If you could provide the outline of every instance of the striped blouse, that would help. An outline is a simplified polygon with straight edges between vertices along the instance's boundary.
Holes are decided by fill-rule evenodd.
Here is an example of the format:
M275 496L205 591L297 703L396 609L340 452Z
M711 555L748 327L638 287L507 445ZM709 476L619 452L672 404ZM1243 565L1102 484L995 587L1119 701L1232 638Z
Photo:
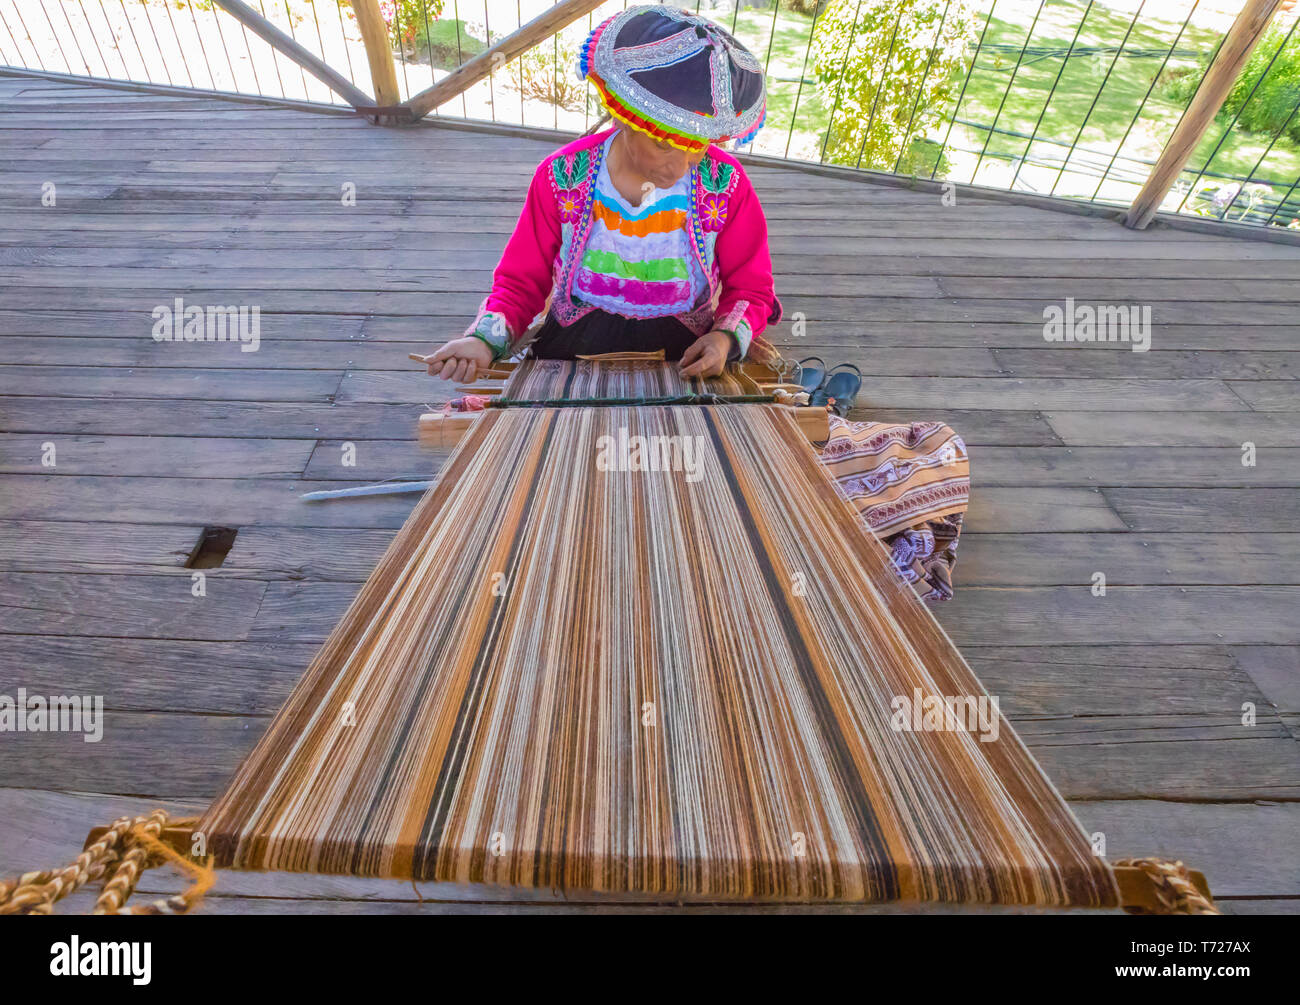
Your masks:
M707 280L692 251L686 225L691 196L689 171L671 189L653 189L644 196L639 206L633 206L619 193L608 173L608 154L616 132L606 140L594 194L590 235L572 287L576 298L611 313L636 318L671 316L694 308L707 291Z

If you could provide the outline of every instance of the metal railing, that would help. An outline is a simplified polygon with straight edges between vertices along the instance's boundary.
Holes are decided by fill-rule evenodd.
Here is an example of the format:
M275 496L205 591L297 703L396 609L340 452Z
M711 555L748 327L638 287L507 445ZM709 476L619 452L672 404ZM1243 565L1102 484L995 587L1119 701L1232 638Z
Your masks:
M853 0L732 0L711 8L696 0L695 9L726 27L763 61L768 75L768 119L751 150L772 156L1025 192L1123 207L1139 198L1184 119L1208 119L1167 193L1155 193L1156 206L1166 212L1274 227L1300 228L1300 41L1295 12L1285 3L1247 61L1244 55L1228 99L1206 112L1202 84L1223 49L1245 0ZM573 74L579 45L591 27L627 3L550 4L542 0L378 0L388 51L377 64L358 19L370 0L245 0L0 0L0 63L11 67L293 100L582 131L600 114L597 95ZM392 59L392 94L383 93L386 59Z
M238 94L346 105L330 88L206 0L0 0L0 58L7 66L147 84L161 84ZM352 82L368 86L368 80L352 62L357 29L346 21L347 5L327 0L250 0L263 17L328 63L336 61Z

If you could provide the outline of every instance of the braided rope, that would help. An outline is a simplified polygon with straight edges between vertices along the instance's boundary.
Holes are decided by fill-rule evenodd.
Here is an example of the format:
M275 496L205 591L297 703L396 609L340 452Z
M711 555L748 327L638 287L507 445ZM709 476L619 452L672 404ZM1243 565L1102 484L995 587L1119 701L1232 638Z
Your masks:
M114 914L119 912L134 891L142 872L159 862L150 863L150 851L141 840L127 849L116 864L112 875L104 885L91 914ZM156 809L141 823L132 828L132 836L138 838L144 834L156 839L159 836L166 821L166 813Z
M142 816L117 818L105 833L66 867L56 870L31 871L11 880L0 880L0 914L52 915L54 905L86 884L107 877L92 914L183 914L198 903L215 880L210 865L199 866L182 857L162 843L160 836L169 819L165 811L158 809ZM126 904L144 871L167 861L192 877L193 884L182 893L137 907L130 907Z
M1162 910L1152 911L1139 907L1124 907L1127 914L1217 915L1221 913L1211 900L1192 882L1188 869L1181 861L1146 857L1119 860L1115 862L1115 866L1139 868L1152 879L1156 897L1162 905Z
M109 829L95 843L81 852L73 862L62 869L28 872L13 880L0 883L0 914L47 914L54 903L74 892L87 882L99 879L119 856L119 844L135 823L132 818L122 817L112 823Z

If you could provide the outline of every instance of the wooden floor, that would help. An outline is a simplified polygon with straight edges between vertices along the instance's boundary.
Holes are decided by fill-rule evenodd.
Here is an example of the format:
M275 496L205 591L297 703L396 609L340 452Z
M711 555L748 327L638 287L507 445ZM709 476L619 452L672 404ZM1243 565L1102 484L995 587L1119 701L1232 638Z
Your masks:
M559 142L432 126L388 131L345 117L0 76L0 694L102 694L108 712L101 743L66 734L0 734L0 874L64 863L91 827L129 809L203 807L253 744L416 500L413 496L309 504L303 491L432 473L440 460L415 446L415 416L449 390L407 364L406 353L459 334L482 297L535 163ZM965 435L972 457L974 493L956 572L958 595L938 615L1087 828L1102 833L1109 858L1154 852L1202 868L1227 911L1300 911L1300 295L1300 247L1157 228L1135 234L1112 222L958 194L955 207L934 195L762 165L749 172L767 211L786 319L772 334L790 355L853 361L868 375L857 418L943 418ZM208 909L255 912L448 910L449 891L426 887L422 907L409 885L317 877L223 875ZM1043 308L1065 302L1151 305L1152 351L1047 344ZM179 296L188 304L260 306L260 347L153 341L151 311ZM232 550L195 598L186 562L207 526L238 529ZM511 910L509 891L476 891L478 911ZM154 873L141 889L174 890L175 877ZM341 205L344 184L356 185L356 206ZM41 206L44 184L54 183L56 205ZM1255 444L1256 465L1242 465L1245 442ZM1106 576L1105 596L1091 592L1095 572Z

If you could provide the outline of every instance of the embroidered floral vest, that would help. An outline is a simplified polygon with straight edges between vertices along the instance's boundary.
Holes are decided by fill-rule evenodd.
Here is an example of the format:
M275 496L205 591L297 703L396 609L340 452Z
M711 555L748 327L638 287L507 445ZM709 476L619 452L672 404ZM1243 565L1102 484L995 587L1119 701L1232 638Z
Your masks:
M550 308L562 324L569 324L594 309L591 305L575 301L572 294L574 273L583 255L592 225L592 200L603 151L603 143L573 153L555 155L550 164L549 178L560 216L562 241L554 276L554 287ZM714 249L718 233L726 221L728 200L736 181L735 167L706 154L698 166L692 169L690 189L693 194L687 223L693 251L709 282L709 298L694 310L678 318L699 335L714 327L724 327L722 318L714 325L713 307L717 299L719 281Z

